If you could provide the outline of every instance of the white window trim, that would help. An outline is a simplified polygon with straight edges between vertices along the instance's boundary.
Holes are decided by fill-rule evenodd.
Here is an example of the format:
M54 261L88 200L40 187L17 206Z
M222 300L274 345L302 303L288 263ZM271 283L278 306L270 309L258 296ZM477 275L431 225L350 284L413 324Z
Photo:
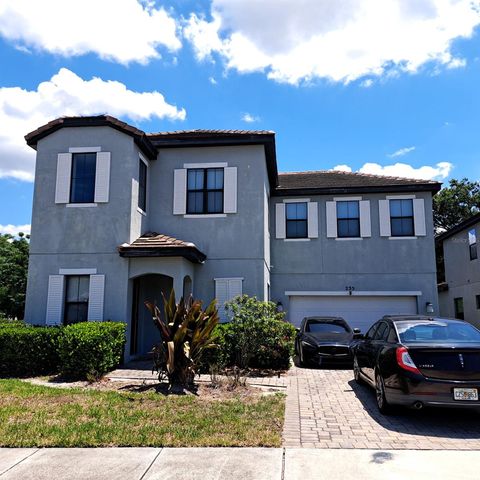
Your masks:
M147 213L139 207L137 207L137 212L144 216L147 216Z
M283 203L310 203L311 201L311 199L309 198L299 198L295 199L285 199L284 198Z
M69 203L64 205L69 208L83 208L92 207L96 207L99 205L96 203Z
M99 146L95 147L70 147L69 149L69 153L92 153L101 152L102 150L103 149Z
M138 152L140 160L147 166L148 169L149 166L149 162L144 155L139 152Z
M352 291L351 295L349 291L341 290L343 291L285 291L285 296L417 296L418 297L423 295L422 291Z
M244 280L244 277L214 277L214 281L223 280L228 280L226 281L235 280Z
M97 269L95 268L60 268L59 270L59 274L62 275L92 275L97 274Z
M416 199L416 195L412 194L408 194L404 195L389 195L385 197L387 200L404 199Z
M220 213L216 214L185 214L184 213L183 218L223 218L227 217L227 214L225 213Z
M221 168L228 167L228 163L224 162L213 162L209 163L185 163L183 166L184 169L197 169L204 168L202 169L213 168Z
M295 198L293 199L283 199L283 203L285 204L296 203L307 203L307 236L308 234L308 203L312 203L310 198ZM287 237L283 238L284 243L285 242L303 242L310 241L313 239L308 237L304 238L288 238ZM285 236L286 234L286 220L287 222L286 215L286 209L285 212Z
M387 240L415 240L419 238L416 236L391 236L387 238L389 239Z
M346 201L361 201L362 199L363 198L360 196L355 197L355 196L352 197L333 197L333 201L337 202Z
M335 237L334 240L339 241L360 241L365 239L363 238L369 238L367 237Z

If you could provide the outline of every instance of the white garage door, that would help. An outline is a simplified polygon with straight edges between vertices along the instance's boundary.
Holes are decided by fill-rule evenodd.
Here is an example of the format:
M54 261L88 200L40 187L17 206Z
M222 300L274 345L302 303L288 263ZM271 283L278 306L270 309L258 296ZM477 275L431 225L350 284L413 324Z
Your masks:
M315 316L337 316L342 317L349 323L352 328L360 328L363 334L376 321L386 314L417 314L417 302L415 296L290 296L290 306L289 319L295 326L299 326L304 317Z

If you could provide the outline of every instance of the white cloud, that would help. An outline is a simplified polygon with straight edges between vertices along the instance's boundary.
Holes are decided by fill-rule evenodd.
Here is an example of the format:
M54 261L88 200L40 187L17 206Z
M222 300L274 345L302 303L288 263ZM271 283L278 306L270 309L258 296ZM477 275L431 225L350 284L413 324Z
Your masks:
M29 91L16 87L0 87L0 94L0 173L0 177L11 177L27 181L33 181L35 152L25 144L24 135L53 119L61 116L92 115L106 113L120 117L126 117L134 121L147 120L154 117L175 120L184 120L186 111L166 102L162 94L156 91L146 92L137 92L130 90L122 83L115 81L105 81L96 77L89 80L84 80L68 69L62 68L50 80L40 83L36 90Z
M263 0L212 0L211 21L192 13L184 28L184 36L193 44L198 60L206 60L216 53L224 59L227 67L243 73L257 71L265 72L270 79L294 84L319 78L346 83L365 76L395 75L401 72L416 72L428 61L451 68L463 66L466 60L454 56L450 46L454 39L471 37L475 28L480 22L480 0L345 0L329 1L307 0Z
M366 79L360 83L360 86L364 88L371 88L369 87L373 86L374 82L373 80L369 78L370 79Z
M332 170L334 171L347 172L352 172L352 168L350 166L343 164L335 166Z
M242 120L243 121L247 123L254 123L260 121L260 117L256 116L253 115L247 112L243 114L241 118Z
M387 176L429 180L441 180L448 177L453 167L452 163L446 162L440 162L433 166L423 166L416 168L404 163L396 163L392 165L387 165L383 166L376 163L366 163L357 171L360 173ZM352 172L352 167L343 164L333 167L332 171Z
M214 77L209 77L209 81L212 85L216 85L218 83Z
M417 148L414 146L410 146L412 147L405 147L398 150L392 153L387 155L388 157L393 158L403 156L415 150Z
M418 179L433 180L440 180L448 177L453 167L452 163L446 162L440 162L432 166L423 166L416 168L408 164L402 163L397 163L390 165L382 165L375 163L365 163L357 172L378 175Z
M172 51L178 50L182 45L177 35L177 25L175 19L163 8L156 9L151 3L140 3L135 0L86 0L78 1L52 0L3 0L0 4L0 36L19 46L69 57L90 53L94 53L102 58L126 64L134 61L146 64L150 59L160 57L159 46Z
M19 233L22 232L26 234L30 234L31 229L31 225L30 224L18 225L6 224L8 225L1 225L0 223L0 234L10 234L15 236Z

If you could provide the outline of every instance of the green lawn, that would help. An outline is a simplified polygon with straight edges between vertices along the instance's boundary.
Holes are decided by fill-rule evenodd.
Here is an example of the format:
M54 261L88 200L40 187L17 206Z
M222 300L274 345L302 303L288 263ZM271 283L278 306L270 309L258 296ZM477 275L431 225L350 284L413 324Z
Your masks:
M0 447L74 447L125 446L171 446L180 447L203 446L280 446L284 412L284 396L279 394L246 400L236 398L229 400L207 400L191 396L163 396L154 392L144 393L120 393L116 392L74 389L60 389L33 385L19 380L0 380Z

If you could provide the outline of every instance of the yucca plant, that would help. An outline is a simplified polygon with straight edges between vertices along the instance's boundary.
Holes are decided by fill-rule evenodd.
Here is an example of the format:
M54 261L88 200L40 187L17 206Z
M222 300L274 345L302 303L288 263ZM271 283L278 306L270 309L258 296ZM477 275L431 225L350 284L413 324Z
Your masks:
M152 315L153 321L160 332L161 340L153 349L154 357L154 369L158 372L160 381L166 378L170 387L177 386L188 387L193 385L193 381L203 353L207 349L214 346L212 333L219 320L215 299L204 311L201 301L194 300L191 296L186 299L182 297L177 305L173 288L168 299L162 294L164 306L164 315L162 316L160 310L156 304L148 301L144 303Z

